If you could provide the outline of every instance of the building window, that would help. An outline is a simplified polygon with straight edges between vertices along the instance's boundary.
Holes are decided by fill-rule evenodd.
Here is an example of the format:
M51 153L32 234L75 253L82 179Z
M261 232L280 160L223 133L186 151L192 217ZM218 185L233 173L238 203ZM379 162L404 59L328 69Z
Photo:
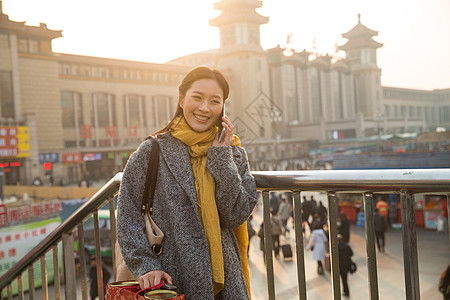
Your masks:
M79 66L77 65L72 65L71 68L71 75L79 75Z
M0 71L0 100L1 104L0 109L1 109L0 114L2 118L14 118L15 111L14 110L14 102L13 93L12 76L11 72L7 71Z
M386 117L390 117L390 110L388 105L384 105L384 113Z
M19 51L22 52L28 52L28 41L25 39L19 39Z
M81 94L69 91L61 91L62 121L63 128L79 128L80 125L83 124L82 105L81 98Z
M32 53L38 53L39 51L39 42L36 40L29 40L29 52Z
M320 79L320 72L321 71L316 68L310 68L309 72L310 76L311 88L312 113L312 118L313 122L317 122L320 121L322 108L321 107L321 100Z
M115 99L114 95L105 93L94 93L93 96L93 106L92 123L98 128L105 128L109 125L116 125L117 123L116 112Z
M173 110L176 104L172 103L172 98L168 96L162 95L158 95L153 97L154 112L155 112L154 118L155 122L154 124L156 128L161 128L165 126L171 119L173 115L174 111Z
M296 92L296 80L295 67L291 65L285 65L283 69L284 69L283 80L284 87L283 88L285 95L286 106L289 108L287 112L287 116L289 124L298 124L299 122L298 108L298 104Z
M9 48L9 36L8 34L0 33L0 48L6 49Z
M407 107L403 105L401 107L401 116L403 117L407 116Z
M409 106L409 117L414 117L415 115L414 106Z
M124 110L126 113L126 124L128 128L133 127L139 128L146 127L145 109L144 96L138 95L125 95Z

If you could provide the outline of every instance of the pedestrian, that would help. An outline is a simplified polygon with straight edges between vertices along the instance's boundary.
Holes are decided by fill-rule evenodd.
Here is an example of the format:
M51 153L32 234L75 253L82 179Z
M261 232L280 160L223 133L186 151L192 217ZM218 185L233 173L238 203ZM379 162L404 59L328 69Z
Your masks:
M282 197L278 212L278 216L281 220L283 230L283 234L285 234L290 231L289 230L287 227L287 223L289 218L291 215L291 207L284 197Z
M347 276L350 271L352 262L351 257L353 256L353 252L350 246L345 241L344 237L340 234L338 234L338 241L339 241L338 245L339 267L340 275L342 280L343 290L343 295L347 297L349 297L350 296L348 284L347 280Z
M175 285L178 293L184 294L186 299L250 299L247 253L248 241L246 221L251 214L258 200L255 181L250 172L246 152L240 145L240 140L233 133L235 129L229 117L224 115L224 105L229 93L228 83L220 71L207 67L196 67L187 73L178 88L178 101L174 117L165 127L143 142L128 160L121 182L118 204L117 235L124 261L139 282L141 288L151 287L163 280ZM149 156L154 143L158 143L160 159L152 212L152 218L164 234L161 255L153 254L144 231L145 224L140 211ZM219 141L223 127L225 132Z
M321 220L326 223L327 218L327 214L328 214L327 210L324 206L322 202L323 201L319 201L319 205L317 211L317 213Z
M385 219L386 224L388 224L388 206L387 202L382 199L384 198L379 198L379 199L376 204L376 207L379 211L380 215L382 215Z
M271 212L274 212L272 213L277 214L279 209L280 203L281 202L280 198L275 192L271 192L270 205Z
M312 215L312 205L310 201L305 198L307 197L303 196L302 211L302 222L306 222L307 223L310 230L312 232L311 224L309 220L311 215Z
M375 233L376 237L377 247L379 251L384 252L385 250L385 237L386 225L385 220L383 216L379 214L379 210L376 208L374 211L374 223Z
M278 215L277 215L272 212L271 219L271 228L272 232L273 246L275 257L279 257L280 240L280 236L282 233L282 224L281 220Z
M324 274L322 261L323 261L325 257L326 247L328 241L326 236L322 228L316 225L316 227L313 227L311 237L308 244L306 248L308 250L312 250L313 252L313 259L317 261L317 272L320 276Z
M346 243L349 243L350 235L350 223L345 213L346 212L341 212L338 217L338 233L342 235Z
M312 205L312 210L311 214L313 215L317 212L318 204L317 206L317 201L315 200L313 195L310 196L310 201Z
M98 290L97 271L97 267L96 260L95 256L91 256L90 261L89 277L90 283L90 296L91 300L95 300L98 296ZM104 296L106 296L106 290L107 284L111 275L109 271L102 265L103 283Z

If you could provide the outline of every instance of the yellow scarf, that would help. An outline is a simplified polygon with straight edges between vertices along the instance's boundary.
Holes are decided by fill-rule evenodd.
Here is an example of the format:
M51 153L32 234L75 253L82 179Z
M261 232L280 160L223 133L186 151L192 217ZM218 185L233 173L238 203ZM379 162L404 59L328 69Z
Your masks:
M214 179L207 168L207 150L212 144L218 129L214 126L208 130L200 133L193 131L186 121L184 117L179 116L174 122L171 128L172 135L188 146L197 194L199 212L209 247L213 280L214 294L216 295L224 288L224 271L220 224L219 217L215 200L215 183ZM250 300L250 285L247 255L248 240L247 223L245 223L233 230L238 242L241 259L242 268ZM238 137L234 135L231 146L241 146L240 141Z

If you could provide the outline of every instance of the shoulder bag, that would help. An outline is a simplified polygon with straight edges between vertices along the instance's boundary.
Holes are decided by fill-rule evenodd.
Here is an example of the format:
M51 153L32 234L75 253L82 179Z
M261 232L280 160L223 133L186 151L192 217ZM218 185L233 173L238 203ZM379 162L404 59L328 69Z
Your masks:
M152 142L152 149L147 169L145 186L141 207L141 214L144 219L145 225L145 231L150 247L155 255L159 256L162 252L162 243L164 236L164 234L152 219L153 200L155 191L158 172L159 156L159 146L156 140L151 136ZM118 241L116 239L115 250L115 260L114 264L116 267L116 281L135 280L134 276L126 265L122 255Z

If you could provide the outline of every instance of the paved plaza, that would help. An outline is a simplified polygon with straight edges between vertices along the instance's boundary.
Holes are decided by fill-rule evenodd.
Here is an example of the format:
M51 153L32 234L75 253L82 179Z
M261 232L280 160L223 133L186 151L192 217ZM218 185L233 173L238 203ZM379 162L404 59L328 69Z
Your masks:
M440 274L450 262L450 239L447 235L418 227L417 232L419 267L419 273L421 299L428 300L439 300L444 299L438 290L438 283ZM379 296L383 300L406 299L403 266L403 254L401 230L389 229L386 234L386 253L377 252ZM350 245L354 253L353 259L359 268L356 273L347 275L351 297L342 299L369 299L368 276L366 261L365 238L364 228L360 228L352 224L351 229ZM277 300L289 300L298 298L296 260L284 261L281 255L277 258L274 257L275 291ZM332 299L331 280L330 273L325 271L325 275L318 275L316 271L317 263L312 260L312 251L305 251L306 282L307 296L308 300ZM252 296L253 300L262 300L268 298L266 276L262 253L259 247L260 239L256 236L251 240L250 257L250 269ZM260 216L261 212L257 209L252 223L257 232L261 220ZM294 246L294 236L292 232L286 236ZM304 239L304 246L306 246L309 235L308 230Z

